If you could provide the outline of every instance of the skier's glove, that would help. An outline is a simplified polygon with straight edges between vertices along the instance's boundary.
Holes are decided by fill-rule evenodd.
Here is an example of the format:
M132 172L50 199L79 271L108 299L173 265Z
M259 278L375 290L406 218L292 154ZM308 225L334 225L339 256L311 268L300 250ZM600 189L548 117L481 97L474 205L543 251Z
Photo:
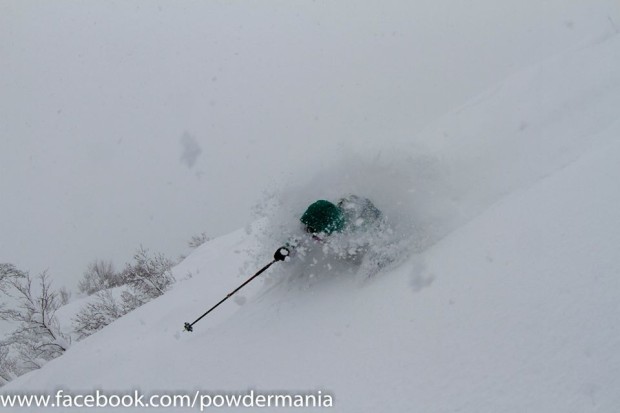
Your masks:
M274 255L274 259L277 261L285 261L286 258L290 255L290 251L288 248L283 246L283 247L278 248Z

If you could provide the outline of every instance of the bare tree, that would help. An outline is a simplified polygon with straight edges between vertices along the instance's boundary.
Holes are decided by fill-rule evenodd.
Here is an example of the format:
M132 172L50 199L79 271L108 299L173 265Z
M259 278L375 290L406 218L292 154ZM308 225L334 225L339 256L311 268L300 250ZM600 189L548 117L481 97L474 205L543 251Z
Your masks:
M0 341L0 387L12 380L20 375L17 362L14 358L10 356L10 345L4 341ZM15 267L14 265L6 263L0 263L0 291L3 295L8 296L8 291L12 280L21 278L25 278L26 274ZM6 311L6 300L4 299L0 301L0 313Z
M122 281L119 274L117 274L111 261L96 260L89 264L87 269L84 273L82 280L79 281L78 286L79 291L88 295L91 295L97 292L108 288L112 288L121 285Z
M98 331L117 319L123 316L126 312L123 307L117 301L110 290L103 290L94 294L94 300L83 306L73 320L74 331L78 334L78 339L82 339Z
M125 284L129 285L129 290L123 292L121 297L126 311L130 311L147 302L163 294L175 280L171 272L171 269L175 263L160 253L150 255L148 251L141 246L134 256L134 263L128 264L122 273L122 278Z
M8 296L8 290L14 280L24 278L26 277L26 273L16 268L13 264L5 263L0 263L0 292ZM5 299L0 302L0 312L5 308Z
M10 278L8 282L11 288L10 295L17 301L17 306L13 309L0 309L0 319L11 322L17 326L9 335L3 343L16 351L18 357L26 370L38 369L46 362L61 355L70 346L70 338L61 332L59 324L55 314L60 305L57 292L52 289L52 284L45 271L38 276L38 292L33 290L33 281L30 275L20 271L18 276Z
M12 273L13 273L18 270L11 264L5 263L0 263L0 290L4 291L5 287L6 289L7 282Z
M9 355L9 346L2 343L0 343L0 387L11 381L19 375L18 367L16 360Z
M65 305L69 303L71 298L71 292L64 286L58 290L60 305Z

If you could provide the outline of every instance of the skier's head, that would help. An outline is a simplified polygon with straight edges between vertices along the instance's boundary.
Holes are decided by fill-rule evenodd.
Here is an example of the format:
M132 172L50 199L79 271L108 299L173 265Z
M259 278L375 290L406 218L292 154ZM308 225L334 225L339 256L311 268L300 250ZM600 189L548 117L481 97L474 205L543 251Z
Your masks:
M306 231L312 234L324 234L328 235L334 232L339 232L343 230L345 226L345 218L343 212L339 207L328 201L324 200L318 200L309 206L301 218L300 221L304 224Z

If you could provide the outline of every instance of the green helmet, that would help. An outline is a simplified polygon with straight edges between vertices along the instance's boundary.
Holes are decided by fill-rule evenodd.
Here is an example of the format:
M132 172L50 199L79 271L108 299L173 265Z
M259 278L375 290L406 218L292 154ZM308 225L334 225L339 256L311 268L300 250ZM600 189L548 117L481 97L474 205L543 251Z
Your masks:
M343 230L345 226L345 218L343 212L339 207L328 201L324 200L318 200L309 206L302 216L300 220L306 227L309 232L314 233L321 233L330 234L334 232L339 232Z

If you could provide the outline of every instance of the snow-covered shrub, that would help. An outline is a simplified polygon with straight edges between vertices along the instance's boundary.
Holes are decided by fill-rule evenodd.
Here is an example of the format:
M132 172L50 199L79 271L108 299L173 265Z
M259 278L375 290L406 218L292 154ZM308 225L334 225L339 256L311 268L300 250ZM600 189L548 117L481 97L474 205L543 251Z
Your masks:
M201 232L200 234L192 236L192 237L188 243L188 246L193 249L194 249L200 246L211 239L207 236L206 232Z
M100 330L130 311L163 294L175 280L170 270L176 263L161 254L151 254L141 246L134 256L133 262L127 264L125 268L115 279L115 284L124 286L119 299L118 291L110 288L98 290L93 297L85 306L84 305L73 319L73 328L78 335L78 339L82 339Z
M89 264L87 269L84 273L82 280L79 281L78 286L79 291L88 295L92 295L98 291L118 286L122 284L122 277L115 271L112 263L108 261L96 260Z

